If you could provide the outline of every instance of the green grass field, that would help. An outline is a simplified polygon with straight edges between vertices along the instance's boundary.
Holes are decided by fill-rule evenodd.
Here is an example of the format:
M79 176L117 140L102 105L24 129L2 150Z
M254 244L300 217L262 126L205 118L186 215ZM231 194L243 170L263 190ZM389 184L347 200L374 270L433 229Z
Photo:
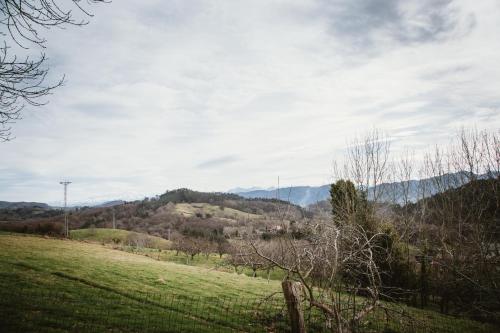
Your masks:
M2 315L0 331L11 332L69 332L84 331L85 325L92 325L89 331L124 332L205 332L246 331L277 331L270 322L256 320L252 311L263 296L280 291L280 282L223 272L203 267L178 264L112 249L99 244L2 233L0 237L0 308ZM412 309L421 318L427 318L429 326L450 327L449 331L472 332L495 332L495 328L471 321L451 319L433 312ZM276 320L285 321L281 304L272 303L266 312Z
M171 246L171 242L163 238L140 233L119 229L97 228L90 228L88 229L79 229L70 231L70 238L76 240L82 240L110 244L125 244L128 242L133 240L134 236L139 236L146 237L151 248L167 249Z
M71 239L82 241L98 243L104 245L108 245L113 248L133 253L147 256L154 259L171 262L184 265L195 266L225 272L231 273L235 272L234 267L228 265L226 259L228 255L209 254L211 255L199 254L192 258L184 253L173 250L168 250L172 242L162 238L120 229L94 228L96 229L79 229L71 231ZM125 245L128 238L132 235L141 235L150 239L152 248L140 248ZM257 276L265 279L280 280L284 277L284 273L279 270L275 270L265 271L260 270L256 272ZM250 268L242 267L238 267L237 274L244 274L248 276L253 276L253 272ZM162 252L157 250L162 248Z
M148 322L163 317L169 311L159 312L163 307L147 304L146 300L164 295L186 296L193 301L175 302L169 307L180 311L172 319L181 325L175 331L189 331L196 320L192 315L200 304L217 304L221 300L228 301L238 299L244 303L279 290L279 282L220 272L201 267L175 264L108 248L101 245L67 240L47 239L40 237L0 234L0 289L4 295L0 299L2 313L11 313L13 325L19 325L19 331L27 331L38 332L40 326L46 325L54 331L72 332L67 323L88 321L89 317L93 323L99 322L103 313L107 314L106 322L128 324L124 319L137 316L148 317ZM217 315L223 323L216 329L203 325L210 332L219 330L241 320L226 313L220 309L205 310L200 314ZM81 318L76 309L79 302L90 304L91 309L88 314L88 318ZM59 310L57 301L60 297L59 293L73 300L75 311L69 311L72 307L64 302ZM117 302L125 305L112 314L107 313ZM37 329L30 330L25 324L34 321L37 325ZM141 320L136 324L138 331L148 331L146 327L141 327ZM64 310L64 320L58 322L60 310ZM29 312L25 311L27 305L34 305L34 309ZM50 293L57 293L56 299L51 299ZM15 306L19 308L14 317ZM186 330L182 329L183 322Z

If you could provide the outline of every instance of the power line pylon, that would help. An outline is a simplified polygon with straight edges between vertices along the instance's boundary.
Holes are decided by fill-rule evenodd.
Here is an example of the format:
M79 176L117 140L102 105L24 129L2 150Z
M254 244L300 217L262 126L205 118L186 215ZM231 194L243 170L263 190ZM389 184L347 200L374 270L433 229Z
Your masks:
M73 182L67 181L61 181L60 184L64 186L64 222L65 234L66 238L69 238L69 225L67 209L67 186Z

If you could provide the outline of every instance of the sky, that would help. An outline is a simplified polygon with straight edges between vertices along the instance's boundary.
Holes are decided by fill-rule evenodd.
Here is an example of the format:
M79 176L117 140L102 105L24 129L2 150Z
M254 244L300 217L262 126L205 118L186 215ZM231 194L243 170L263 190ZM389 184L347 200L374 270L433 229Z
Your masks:
M500 2L496 0L467 1L457 0L152 0L145 1L116 0L108 4L88 7L94 15L86 26L43 31L53 81L65 74L65 84L50 96L49 103L41 108L28 107L13 128L15 140L0 144L0 201L35 201L61 204L62 196L61 180L70 180L68 203L96 202L114 199L130 200L160 194L169 189L184 187L206 191L224 191L234 187L275 186L279 175L281 186L320 185L331 181L333 160L342 155L351 138L376 127L389 135L396 151L408 147L418 153L433 146L447 143L462 125L495 130L500 127Z

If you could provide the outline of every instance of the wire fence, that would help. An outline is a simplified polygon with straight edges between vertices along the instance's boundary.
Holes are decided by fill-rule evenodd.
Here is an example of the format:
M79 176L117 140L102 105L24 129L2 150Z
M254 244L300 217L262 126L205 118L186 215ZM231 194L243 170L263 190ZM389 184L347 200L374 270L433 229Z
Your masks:
M130 293L89 288L80 288L76 290L57 291L29 289L12 291L7 289L0 290L0 332L41 332L45 333L62 332L109 332L114 333L125 332L252 332L290 332L286 303L280 293L267 298L257 297L197 297L174 293L164 294ZM422 318L411 318L405 315L375 311L355 328L355 332L406 332L410 333L457 332L456 328L451 321L444 321L437 326L431 327L427 326ZM304 316L308 332L332 332L334 324L328 321L317 309L309 308L304 304Z
M264 332L268 331L287 332L285 307L283 301L273 298L264 301L258 298L198 297L175 294L133 294L102 291L83 292L79 289L77 293L69 291L65 292L39 291L32 290L13 294L4 291L0 294L2 313L1 327L3 332L242 332Z

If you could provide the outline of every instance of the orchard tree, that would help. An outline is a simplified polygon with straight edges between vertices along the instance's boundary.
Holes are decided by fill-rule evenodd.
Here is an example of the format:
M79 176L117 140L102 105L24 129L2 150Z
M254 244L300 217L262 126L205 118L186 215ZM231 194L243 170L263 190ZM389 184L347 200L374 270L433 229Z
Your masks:
M223 255L226 254L230 253L231 246L229 242L225 237L221 236L215 239L216 246L215 246L217 254L219 254L219 256L221 259Z

